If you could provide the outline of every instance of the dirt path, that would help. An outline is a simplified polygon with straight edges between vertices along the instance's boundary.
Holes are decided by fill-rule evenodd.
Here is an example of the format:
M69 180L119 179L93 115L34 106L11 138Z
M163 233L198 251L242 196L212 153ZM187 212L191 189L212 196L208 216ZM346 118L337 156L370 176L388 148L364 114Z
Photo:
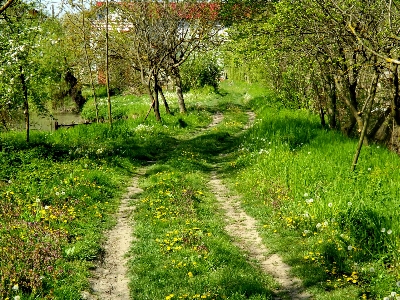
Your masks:
M116 215L117 223L115 227L105 234L107 236L107 240L104 245L104 257L98 263L97 268L93 271L91 281L91 292L86 291L82 292L82 298L88 300L130 300L129 289L129 278L127 277L128 269L126 265L128 261L127 254L134 239L132 225L133 221L131 216L135 208L129 205L130 200L136 195L144 191L138 187L139 174L132 178L131 184L127 189L127 193L122 197L119 209ZM219 112L213 115L213 120L207 127L200 131L200 133L218 125L224 118L223 114Z
M256 261L264 272L273 276L276 281L280 284L281 288L277 293L294 300L307 299L312 298L309 294L303 291L301 280L290 275L290 266L284 263L279 255L276 254L268 255L268 249L263 245L261 237L257 230L257 223L255 219L245 213L245 211L240 207L239 197L231 195L229 190L218 177L217 172L213 170L209 184L218 201L225 212L226 219L227 223L226 230L230 236L234 238L234 243L248 255L249 261ZM252 112L247 112L249 119L246 125L244 126L244 130L251 128L255 120L256 115ZM281 299L278 295L275 299Z
M245 125L243 129L246 130L252 127L254 124L256 117L255 113L251 111L247 111L246 114L247 114L249 119L248 120L247 124Z
M223 121L224 117L224 115L222 113L218 112L213 115L213 117L212 122L206 127L199 131L201 132L198 133L203 133L203 132L208 130L216 126Z
M214 171L209 182L211 189L225 212L226 219L227 223L226 230L230 236L234 238L234 244L246 252L250 261L256 261L261 267L264 272L271 274L281 287L279 293L288 294L289 299L310 299L310 295L302 291L300 279L290 276L290 266L284 263L279 255L275 254L268 256L268 249L262 244L262 239L257 230L257 223L255 219L245 213L241 207L237 196L231 196L228 189L218 177L216 172ZM280 299L278 296L276 299Z
M143 191L138 186L138 181L139 175L136 175L127 189L127 193L122 197L120 206L116 215L117 221L117 225L106 234L107 240L104 246L105 254L103 259L99 262L91 280L92 292L83 292L82 298L89 300L93 300L97 299L104 300L129 300L130 298L128 285L129 281L127 274L128 269L126 265L128 261L127 254L134 239L132 235L132 225L133 221L131 217L135 207L129 205L130 200Z
M129 300L129 279L127 276L128 269L126 265L128 261L127 254L131 245L134 240L132 233L133 221L131 217L135 207L129 205L130 200L143 191L138 186L139 173L133 179L125 194L122 198L120 207L116 216L117 220L117 225L106 234L107 240L104 246L105 254L102 260L100 260L91 280L91 292L84 291L81 298L89 300ZM267 257L268 249L262 244L262 240L257 230L256 220L246 214L240 206L238 197L231 197L228 189L218 177L217 173L215 170L211 175L211 179L209 183L210 187L226 214L227 225L226 230L235 239L235 244L248 254L250 261L257 261L263 270L274 277L291 299L310 299L310 295L302 292L300 280L289 275L290 267L284 263L280 257L275 254ZM220 112L213 116L213 121L204 131L218 125L223 120L223 116ZM244 126L244 130L250 128L255 120L255 114L251 112L247 112L249 119L248 123Z

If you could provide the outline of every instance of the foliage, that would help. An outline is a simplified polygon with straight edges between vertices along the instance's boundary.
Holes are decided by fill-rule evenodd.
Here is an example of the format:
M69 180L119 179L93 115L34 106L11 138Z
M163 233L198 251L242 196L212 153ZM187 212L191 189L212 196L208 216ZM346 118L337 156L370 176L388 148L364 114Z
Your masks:
M204 126L210 122L209 114L204 103L215 104L219 96L210 94L187 94L187 100L197 105L197 110L185 116L165 118L162 125L151 119L145 124L139 125L141 119L120 121L115 123L112 129L101 123L48 133L34 133L30 145L24 143L20 134L10 133L1 135L1 164L7 167L0 170L1 185L2 229L5 233L0 241L4 258L0 267L3 274L8 274L2 283L2 297L12 296L50 298L78 298L80 291L87 288L88 284L86 277L92 260L102 251L99 245L101 237L100 232L111 225L111 215L117 204L116 197L122 193L122 185L126 184L127 177L139 162L167 157L176 144L176 139L172 135L178 136L192 131L198 126ZM183 150L179 150L171 163L189 168L193 160L183 161L179 158ZM140 112L140 104L127 97L130 101L121 102L121 106L129 106L130 111ZM15 255L14 248L19 246L20 255ZM244 267L244 261L238 253L234 254L242 260L240 266ZM201 145L209 145L215 141L209 140ZM115 103L124 99L116 96ZM32 270L28 277L25 270ZM192 195L188 193L185 197L191 199ZM231 130L238 127L226 126Z
M211 53L205 54L199 53L199 54L188 59L181 67L182 87L184 91L188 91L191 89L198 89L207 86L214 88L215 92L218 88L219 82L221 75L222 70L222 66L218 62L218 57Z
M2 57L0 64L0 91L2 95L0 107L3 112L1 114L4 118L2 122L3 126L7 126L11 120L7 118L6 110L12 111L22 107L25 100L23 89L28 88L28 97L39 105L41 102L41 93L40 88L37 84L40 79L36 75L38 65L35 59L35 53L39 46L37 39L41 30L39 22L39 18L33 16L29 17L29 11L33 11L36 6L32 3L18 3L17 6L13 6L3 13L5 15L0 19L1 27L0 49Z
M58 20L48 18L35 1L27 3L17 2L6 11L0 20L1 26L1 51L3 59L0 63L0 88L2 96L0 102L1 126L8 130L14 124L19 121L18 117L22 109L26 110L25 100L42 114L49 108L48 102L52 100L55 106L54 98L59 99L58 95L64 93L62 77L65 71L64 60L65 56L60 45L61 32ZM26 100L24 94L26 89Z
M392 60L388 57L397 57L399 48L396 30L399 25L397 6L391 2L383 1L313 1L275 1L266 10L258 11L250 20L238 22L229 28L231 43L227 45L226 62L230 76L250 82L261 81L266 82L286 102L288 107L303 107L319 113L321 124L336 129L340 129L348 135L358 135L366 125L367 130L366 140L382 140L390 143L392 133L396 135L396 130L386 124L397 123L399 91L398 84L398 65L386 63ZM384 48L388 52L384 55L380 50ZM378 83L373 80L374 76L378 76ZM367 102L372 103L369 111Z

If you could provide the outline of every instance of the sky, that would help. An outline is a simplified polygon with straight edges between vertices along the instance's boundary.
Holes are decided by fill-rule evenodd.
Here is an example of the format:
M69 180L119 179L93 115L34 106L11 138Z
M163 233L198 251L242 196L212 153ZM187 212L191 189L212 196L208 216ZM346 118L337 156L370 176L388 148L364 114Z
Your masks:
M51 15L52 11L52 7L54 6L54 12L55 16L60 15L62 15L65 11L69 7L71 2L79 3L80 5L81 1L82 0L38 0L46 7L46 11L48 11ZM87 4L89 0L84 0L84 3ZM97 1L93 0L89 1L94 3Z
M57 15L61 13L62 1L65 1L63 0L42 0L41 3L46 7L46 11L50 13L51 15L52 11L52 7L54 6L54 14Z

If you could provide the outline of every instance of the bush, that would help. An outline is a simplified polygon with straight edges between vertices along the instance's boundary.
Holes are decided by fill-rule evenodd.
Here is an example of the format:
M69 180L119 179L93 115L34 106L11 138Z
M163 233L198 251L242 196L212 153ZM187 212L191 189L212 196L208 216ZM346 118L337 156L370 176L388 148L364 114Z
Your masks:
M206 86L210 86L217 90L218 88L220 75L221 75L222 68L218 62L218 60L216 56L212 54L200 54L185 62L181 69L182 83L182 87L183 91L188 91L191 89L196 89L201 88Z

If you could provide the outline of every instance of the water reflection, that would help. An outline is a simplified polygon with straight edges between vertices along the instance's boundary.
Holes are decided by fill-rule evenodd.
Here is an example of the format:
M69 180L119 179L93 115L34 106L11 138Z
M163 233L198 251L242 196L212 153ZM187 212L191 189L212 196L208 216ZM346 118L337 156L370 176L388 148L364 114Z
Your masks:
M69 113L57 113L53 114L53 119L49 116L40 116L36 114L31 114L30 119L30 130L52 131L56 130L55 129L55 124L56 120L59 124L62 124L82 123L85 121L81 118L80 114L67 112ZM25 130L25 124L23 120L14 128L17 130Z

